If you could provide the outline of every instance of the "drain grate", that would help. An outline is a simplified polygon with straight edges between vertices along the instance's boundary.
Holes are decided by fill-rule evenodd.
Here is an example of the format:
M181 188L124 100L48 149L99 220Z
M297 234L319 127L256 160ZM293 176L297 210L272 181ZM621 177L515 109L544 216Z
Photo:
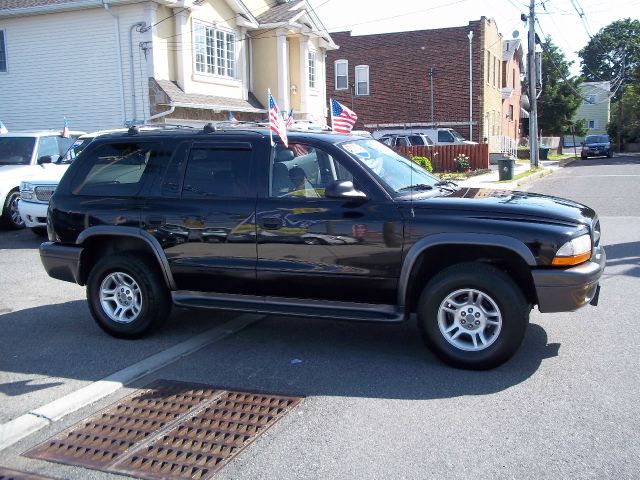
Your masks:
M0 480L52 480L50 477L46 477L30 473L22 472L4 468L0 466Z
M210 478L234 457L302 401L301 397L234 391L205 386L161 381L77 425L26 453L26 456L93 468L114 473L121 473L146 479L185 479L204 480Z

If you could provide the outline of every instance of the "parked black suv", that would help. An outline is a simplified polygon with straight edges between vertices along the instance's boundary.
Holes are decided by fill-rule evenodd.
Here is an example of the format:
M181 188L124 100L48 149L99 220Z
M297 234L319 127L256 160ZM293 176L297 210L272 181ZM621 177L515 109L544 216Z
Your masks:
M533 304L542 312L572 311L588 303L596 304L606 255L600 245L600 227L594 210L569 200L526 193L464 188L440 180L372 138L326 133L290 132L288 149L281 142L272 146L268 129L209 128L201 130L172 129L107 135L95 139L69 168L51 200L48 218L49 241L40 247L42 261L50 277L85 285L92 315L103 330L117 337L136 338L163 324L172 305L373 322L402 322L415 312L424 339L438 357L454 366L476 369L493 368L510 358L522 341Z
M609 136L607 135L588 135L582 145L581 158L585 159L589 157L598 156L605 156L611 158L613 157L614 151L613 145Z

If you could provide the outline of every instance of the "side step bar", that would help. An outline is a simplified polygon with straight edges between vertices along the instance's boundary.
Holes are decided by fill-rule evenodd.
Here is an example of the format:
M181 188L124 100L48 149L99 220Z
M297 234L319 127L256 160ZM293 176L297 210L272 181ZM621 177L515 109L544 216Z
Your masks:
M172 299L174 304L181 307L204 308L266 314L274 314L305 317L328 318L355 321L395 323L401 322L405 320L404 312L392 305L384 305L289 298L208 293L189 291L172 291Z

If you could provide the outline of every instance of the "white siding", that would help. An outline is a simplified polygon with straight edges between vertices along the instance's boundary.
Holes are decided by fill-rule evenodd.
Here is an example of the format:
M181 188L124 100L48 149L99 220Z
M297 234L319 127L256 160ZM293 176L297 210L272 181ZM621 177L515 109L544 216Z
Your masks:
M7 47L10 72L0 77L0 117L10 130L45 128L62 128L64 115L68 118L70 129L87 131L123 126L123 116L113 17L102 8L81 11L0 19L0 28L7 31ZM145 20L143 5L134 5L111 9L120 16L120 33L122 53L122 66L125 94L126 119L131 120L133 115L131 91L128 32L133 23ZM150 35L134 32L133 37L138 118L143 117L143 103L148 111L148 82L145 61L138 44Z

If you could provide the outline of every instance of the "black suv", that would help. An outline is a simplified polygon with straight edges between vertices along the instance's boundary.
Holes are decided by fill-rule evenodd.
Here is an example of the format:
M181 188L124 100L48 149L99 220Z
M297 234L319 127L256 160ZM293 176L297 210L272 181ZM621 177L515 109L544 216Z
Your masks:
M372 138L326 133L290 132L288 148L278 141L272 145L268 129L209 128L198 130L173 129L105 135L94 140L69 168L51 200L48 217L49 241L40 246L41 259L50 277L86 285L89 307L99 326L113 336L136 339L162 324L169 314L171 305L372 322L402 322L415 313L424 339L438 357L454 366L476 369L492 368L507 360L521 344L533 304L542 312L570 311L597 300L605 260L597 217L592 209L568 200L526 193L464 188L440 180Z

